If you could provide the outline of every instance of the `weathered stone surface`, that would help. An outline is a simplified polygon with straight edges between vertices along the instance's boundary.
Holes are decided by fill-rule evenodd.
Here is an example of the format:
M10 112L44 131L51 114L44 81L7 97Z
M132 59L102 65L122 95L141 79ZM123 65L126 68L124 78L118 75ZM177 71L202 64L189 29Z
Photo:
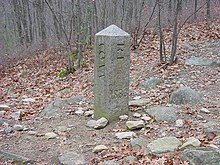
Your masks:
M128 115L123 115L119 116L119 119L123 121L128 120Z
M182 119L178 119L177 121L176 119L176 125L175 126L180 128L184 126L184 121Z
M9 111L10 109L10 107L8 105L4 104L0 104L0 111Z
M135 113L134 112L133 117L138 118L142 117L141 116L141 114L139 113Z
M145 110L145 112L149 114L149 115L154 117L157 122L164 121L173 122L177 120L178 118L178 114L176 114L180 111L179 110L173 107L156 106Z
M185 63L187 64L185 65L190 65L201 66L205 66L210 65L214 62L212 60L202 57L191 56L190 58L186 59Z
M126 163L131 163L137 161L137 158L134 156L128 156L124 158L123 157L123 162Z
M96 119L104 117L110 121L117 120L120 115L128 114L129 88L129 83L130 61L130 35L116 26L112 25L96 34L95 38L96 40L96 45L95 68L95 72L94 103L95 103L94 108L94 116Z
M99 119L96 121L96 124L94 128L97 129L101 129L107 126L108 122L109 121L105 118L103 117Z
M190 164L191 165L219 165L220 163L220 150L218 150L210 148L198 148L196 149L187 149L182 152L181 158L184 160L188 161Z
M152 78L147 79L143 82L142 86L147 89L156 87L158 85L163 82L163 80L159 78L154 77L150 77Z
M107 160L109 161L105 161L102 165L120 165L120 163L114 160Z
M84 111L81 109L77 109L79 110L75 111L75 114L80 116L84 114Z
M182 146L178 148L182 150L183 149L190 147L199 147L201 143L199 140L193 137L190 137L186 139L186 143L185 141Z
M23 125L15 124L13 127L14 130L17 131L23 131L24 128Z
M67 107L77 102L82 100L83 98L83 96L74 96L76 97L72 97L63 99L59 99L54 101L49 104L48 105L45 109L43 109L39 115L40 117L44 117L48 118L53 117L58 117L65 116L66 114L65 110L63 108Z
M162 153L175 151L181 144L181 142L175 137L162 137L164 138L159 138L153 141L147 145L148 149L149 149L150 153L158 154Z
M188 87L180 87L179 89L173 92L172 93L170 98L169 103L174 104L180 105L181 104L197 104L201 102L202 100L202 98L200 94L196 91Z
M134 137L135 135L135 133L133 132L119 132L115 134L116 138L121 139L129 139Z
M0 118L0 125L6 123L12 125L14 124L14 121L8 120L9 119Z
M145 148L146 148L149 143L149 140L148 140L144 138L133 138L135 139L131 139L130 144L132 147Z
M89 120L86 125L86 126L90 128L94 128L96 125L96 120Z
M127 120L126 125L129 130L133 130L143 128L144 126L144 121L142 120L138 121L128 121Z
M88 110L90 111L85 111L84 115L87 117L92 116L94 114L94 110Z
M11 127L6 127L5 129L4 127L3 133L7 135L8 134L12 133L13 132L13 128Z
M21 111L17 111L13 113L12 112L11 116L13 119L18 120L22 119L22 115Z
M148 99L142 98L144 99L133 100L129 101L129 106L143 106L148 104L149 102L150 104L150 100Z
M34 164L34 161L28 158L24 157L23 156L8 152L7 152L0 150L0 160L15 160L13 161L17 164Z
M69 130L69 129L71 129L66 126L58 126L56 129L57 132L65 132Z
M209 110L205 108L201 108L200 112L208 114L211 112Z
M53 139L57 137L58 135L56 133L52 132L47 132L45 135L46 138L49 139Z
M81 154L79 154L75 152L66 152L68 153L64 153L62 156L58 157L59 163L62 165L86 165L86 162L84 156Z
M96 153L100 152L104 150L107 150L109 148L104 145L99 145L97 146L93 149L94 154L95 153Z

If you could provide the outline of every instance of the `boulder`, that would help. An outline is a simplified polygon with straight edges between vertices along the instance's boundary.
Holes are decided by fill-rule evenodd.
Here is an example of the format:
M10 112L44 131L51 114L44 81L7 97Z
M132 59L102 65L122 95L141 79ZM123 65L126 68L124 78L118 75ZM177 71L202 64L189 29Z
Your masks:
M186 59L185 64L188 65L203 66L207 66L212 64L214 62L212 60L202 57L191 56L190 58Z
M172 122L176 121L178 118L178 114L177 114L180 110L176 108L172 107L156 106L150 108L145 110L145 112L149 114L150 116L154 117L157 122L163 121Z
M220 150L215 149L211 148L198 148L196 149L187 149L182 152L181 157L184 160L188 161L190 164L191 165L219 165L220 163Z
M193 137L190 137L186 139L186 143L185 141L182 146L179 148L180 150L190 147L199 147L201 143L199 140Z
M73 152L68 152L63 154L62 156L58 157L59 164L64 165L86 165L86 162L84 156L82 154L78 154L78 153L71 151Z
M132 148L137 148L135 147L142 148L146 148L149 143L149 140L148 140L144 138L133 138L135 139L131 139L130 144Z
M148 89L156 87L158 85L163 82L163 80L159 78L154 77L150 77L150 78L145 80L142 85L144 88Z
M150 153L157 154L159 154L167 152L172 152L178 149L178 148L181 144L181 142L175 137L162 137L164 138L159 138L153 141L147 145L147 149L148 148Z
M173 92L172 93L170 98L169 103L178 105L183 104L197 104L201 102L202 100L202 98L200 94L196 91L188 87L180 87L179 89Z

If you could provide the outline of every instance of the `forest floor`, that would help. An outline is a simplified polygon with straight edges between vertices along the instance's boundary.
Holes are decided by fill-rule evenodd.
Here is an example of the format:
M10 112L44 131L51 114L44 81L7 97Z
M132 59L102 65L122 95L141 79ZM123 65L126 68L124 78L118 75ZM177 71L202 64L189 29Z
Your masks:
M106 160L120 160L124 157L131 155L135 156L139 159L133 164L151 164L153 162L160 164L188 164L180 159L180 152L178 151L157 156L144 155L143 150L133 150L129 144L129 140L120 140L115 138L115 133L121 131L126 131L125 121L116 121L111 123L103 129L97 130L86 127L86 122L92 118L71 113L63 117L58 118L44 119L38 115L48 104L57 99L83 95L83 99L79 102L75 103L69 109L69 113L81 109L85 111L93 110L92 97L93 99L93 66L94 56L92 52L85 52L85 60L83 68L62 78L57 76L60 71L64 68L67 62L61 50L57 48L34 53L27 58L19 61L11 68L6 68L0 72L0 104L7 104L11 109L0 113L0 119L5 122L0 123L0 150L23 156L35 161L39 165L47 164L50 165L56 157L68 151L73 151L81 153L86 157L87 164L97 164ZM177 55L178 59L176 63L163 69L159 61L158 38L151 33L145 37L145 39L138 50L132 51L131 56L130 89L130 98L139 97L151 100L146 106L138 107L130 107L129 120L136 120L133 114L137 112L143 114L145 108L157 105L167 105L171 93L182 85L190 87L201 93L205 98L199 105L181 105L176 107L182 109L181 114L184 121L184 127L176 129L174 123L155 122L153 119L146 125L145 129L135 131L137 137L142 137L149 140L156 139L165 135L171 135L183 140L189 137L195 137L201 141L201 146L212 146L212 140L219 137L219 135L207 132L207 127L214 127L220 131L220 67L216 66L190 66L185 64L185 60L192 55L205 57L214 61L220 62L220 33L219 20L211 22L206 22L185 25L179 36ZM165 81L152 89L143 89L141 85L145 79L153 76L161 78ZM69 128L67 132L59 132L58 137L51 139L44 138L45 133L51 132L55 132L59 126L65 126ZM16 131L6 134L4 132L5 128L15 124L23 125L26 129L22 131ZM109 149L97 154L92 152L94 147L100 144L106 145ZM171 39L171 30L166 30L165 40L168 44ZM15 112L21 112L18 121L12 117ZM0 164L10 164L10 160L0 160ZM208 109L210 113L201 113L202 108ZM166 46L170 49L170 44ZM28 97L30 101L25 101Z

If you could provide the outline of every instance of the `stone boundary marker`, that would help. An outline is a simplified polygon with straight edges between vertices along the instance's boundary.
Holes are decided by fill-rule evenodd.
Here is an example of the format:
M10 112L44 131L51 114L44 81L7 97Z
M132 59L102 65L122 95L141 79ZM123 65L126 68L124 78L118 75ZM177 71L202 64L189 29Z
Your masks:
M121 29L114 25L112 25L97 33L95 36L96 43L95 44L95 78L94 97L95 95L94 102L94 117L97 119L104 117L110 122L117 119L120 115L127 114L129 109L128 105L129 99L129 83L130 61L130 35Z

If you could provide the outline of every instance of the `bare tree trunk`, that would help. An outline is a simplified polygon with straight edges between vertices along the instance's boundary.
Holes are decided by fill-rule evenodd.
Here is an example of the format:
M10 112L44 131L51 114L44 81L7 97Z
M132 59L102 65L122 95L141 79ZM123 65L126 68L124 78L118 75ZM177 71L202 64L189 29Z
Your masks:
M176 60L175 56L176 57L177 44L178 34L178 17L181 10L182 0L177 0L176 4L176 8L174 18L173 32L172 37L172 45L171 43L172 47L171 50L170 63L172 63Z

